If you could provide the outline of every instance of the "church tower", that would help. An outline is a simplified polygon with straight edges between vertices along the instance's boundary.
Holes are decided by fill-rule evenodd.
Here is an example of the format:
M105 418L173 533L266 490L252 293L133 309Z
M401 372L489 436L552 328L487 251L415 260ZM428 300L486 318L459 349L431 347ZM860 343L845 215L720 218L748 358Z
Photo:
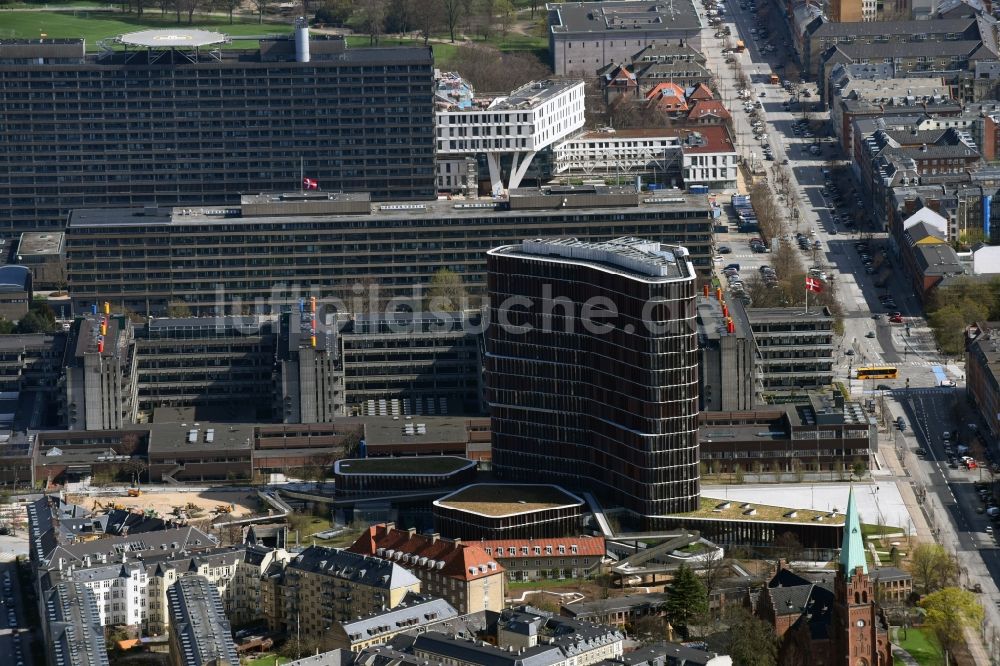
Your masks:
M891 651L883 624L875 603L873 583L869 577L864 544L852 487L849 496L839 569L835 584L835 599L831 630L831 637L836 658L833 663L845 666L889 666L892 662Z

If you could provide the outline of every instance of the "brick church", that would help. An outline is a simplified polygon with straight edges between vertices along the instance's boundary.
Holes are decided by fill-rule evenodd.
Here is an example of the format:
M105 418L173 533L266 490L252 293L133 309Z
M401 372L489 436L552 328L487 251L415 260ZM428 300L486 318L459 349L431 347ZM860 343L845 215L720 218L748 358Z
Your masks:
M888 625L884 613L875 603L874 584L869 575L858 516L852 490L848 502L839 570L828 577L810 580L788 570L782 562L755 604L757 615L772 624L780 641L779 662L782 666L891 666L893 662L888 634Z

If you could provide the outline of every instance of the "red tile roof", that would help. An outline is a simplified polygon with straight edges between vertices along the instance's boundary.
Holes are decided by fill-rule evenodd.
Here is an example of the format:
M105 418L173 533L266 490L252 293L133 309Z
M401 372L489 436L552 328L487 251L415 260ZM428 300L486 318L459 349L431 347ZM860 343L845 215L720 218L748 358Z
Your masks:
M691 120L700 120L707 116L712 116L724 120L731 118L731 114L719 100L702 100L696 102L689 112L688 117Z
M700 134L704 140L703 145L692 145L686 142L682 142L682 152L687 153L733 153L735 149L726 127L719 125L700 125L695 128L688 128L685 137L696 132Z
M688 96L688 100L713 100L714 96L709 88L704 83L699 83Z
M453 540L421 535L414 531L397 529L387 524L371 525L347 550L351 552L384 558L396 562L402 566L417 571L433 569L443 576L469 581L487 577L491 575L503 575L504 569L478 544L468 544Z
M550 538L529 539L485 540L478 542L479 546L499 557L536 557L533 549L537 546L541 548L543 555L564 556L592 556L603 557L606 553L604 537L597 537L582 536L578 537ZM546 546L552 546L552 554L546 552ZM565 546L565 553L559 553L559 546ZM515 554L510 556L510 548L515 548ZM577 546L577 552L573 554L572 549L573 545ZM521 552L524 547L528 548L528 554ZM503 548L503 554L496 553L499 548Z
M676 111L681 110L687 110L687 105L684 95L684 90L678 85L672 82L662 82L658 84L646 94L646 99L655 101L658 107L664 110Z

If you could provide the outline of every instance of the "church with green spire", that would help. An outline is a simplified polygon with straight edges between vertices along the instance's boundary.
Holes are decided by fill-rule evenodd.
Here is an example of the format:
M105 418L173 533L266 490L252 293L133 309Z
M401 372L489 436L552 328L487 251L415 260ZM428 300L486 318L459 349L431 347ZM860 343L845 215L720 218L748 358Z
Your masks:
M773 624L781 642L778 662L783 666L799 666L807 663L813 666L891 666L893 662L885 614L875 601L874 582L870 576L853 487L848 498L838 570L829 577L810 579L789 570L781 561L777 571L761 594L756 606L757 615Z

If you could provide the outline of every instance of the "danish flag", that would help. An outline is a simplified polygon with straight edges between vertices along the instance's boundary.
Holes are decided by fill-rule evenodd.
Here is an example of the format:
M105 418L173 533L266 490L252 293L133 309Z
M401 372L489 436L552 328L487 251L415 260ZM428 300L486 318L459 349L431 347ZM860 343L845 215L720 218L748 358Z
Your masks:
M317 190L319 187L318 181L310 178L303 178L302 183L303 189L308 190Z
M806 277L805 282L806 290L816 293L820 293L822 290L822 285L821 281L817 278L811 277Z

